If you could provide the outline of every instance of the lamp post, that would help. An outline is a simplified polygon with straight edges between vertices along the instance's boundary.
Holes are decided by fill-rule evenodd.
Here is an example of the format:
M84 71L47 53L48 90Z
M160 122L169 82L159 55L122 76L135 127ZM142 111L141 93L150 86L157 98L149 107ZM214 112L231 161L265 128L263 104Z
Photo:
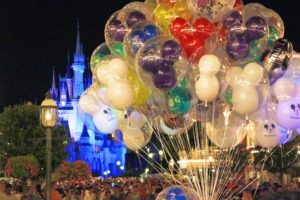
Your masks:
M57 106L56 102L52 99L51 94L48 92L45 99L41 104L40 109L40 118L41 124L45 129L46 127L46 150L47 156L46 165L47 163L46 170L46 200L51 200L51 161L52 141L52 129L55 125L57 121Z

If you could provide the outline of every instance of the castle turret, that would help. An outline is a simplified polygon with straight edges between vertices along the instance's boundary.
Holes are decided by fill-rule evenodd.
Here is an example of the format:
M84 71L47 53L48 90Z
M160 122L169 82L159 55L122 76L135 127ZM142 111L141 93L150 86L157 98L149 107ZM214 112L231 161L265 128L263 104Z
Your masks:
M56 88L55 77L55 72L53 67L52 76L52 85L49 91L52 96L52 98L55 100L59 100L57 99L58 97L58 89Z
M84 86L83 75L85 68L85 57L83 54L82 45L80 41L80 31L79 20L77 20L77 31L76 46L76 50L74 54L74 63L72 64L72 68L74 72L73 85L73 99L78 99L83 92L84 90Z
M70 62L70 58L69 51L67 53L67 63L66 78L67 88L69 99L70 100L74 99L73 98L73 80L71 74Z

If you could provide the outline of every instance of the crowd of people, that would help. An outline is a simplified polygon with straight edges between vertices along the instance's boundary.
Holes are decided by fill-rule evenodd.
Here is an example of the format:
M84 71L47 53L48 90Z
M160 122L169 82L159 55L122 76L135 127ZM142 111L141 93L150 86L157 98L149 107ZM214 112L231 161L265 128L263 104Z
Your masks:
M144 180L134 177L129 177L123 178L94 179L89 182L72 183L68 181L60 182L52 182L51 199L54 200L155 200L157 196L161 191L174 183L169 183L164 181L160 178L154 177L149 177ZM274 199L279 200L295 200L300 198L300 188L298 183L291 183L288 185L282 185L275 183L265 182L257 186L257 182L254 181L244 192L239 194L232 199L251 200L257 199L260 200L270 200ZM25 184L21 181L16 181L12 183L2 180L0 183L0 200L45 200L45 185L38 182L31 184Z

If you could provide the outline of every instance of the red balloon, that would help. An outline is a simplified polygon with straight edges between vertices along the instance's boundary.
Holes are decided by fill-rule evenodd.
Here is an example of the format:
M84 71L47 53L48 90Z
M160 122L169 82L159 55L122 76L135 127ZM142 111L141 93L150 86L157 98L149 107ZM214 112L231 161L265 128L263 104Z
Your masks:
M235 8L244 6L244 4L242 0L236 0L234 7L235 7Z
M190 57L194 51L195 51L200 47L204 46L204 43L207 38L211 36L215 33L214 25L204 18L202 18L196 19L191 25L186 19L179 17L178 17L171 21L170 27L170 31L174 37L176 37L181 43L184 49L187 56Z

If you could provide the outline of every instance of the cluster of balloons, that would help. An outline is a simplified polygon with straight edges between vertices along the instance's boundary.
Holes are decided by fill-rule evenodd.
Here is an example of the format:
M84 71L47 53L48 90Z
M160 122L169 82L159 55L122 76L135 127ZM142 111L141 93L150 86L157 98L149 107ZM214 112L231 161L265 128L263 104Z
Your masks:
M292 132L300 128L300 69L300 59L289 41L284 38L284 25L279 15L274 11L256 3L244 5L241 0L216 0L212 1L186 0L147 0L143 2L131 2L110 16L105 27L105 42L97 47L90 58L94 83L80 98L79 105L83 120L92 129L100 133L113 133L118 130L122 130L124 143L131 149L136 151L148 143L154 126L164 133L170 135L180 134L192 126L194 122L200 122L212 142L222 148L232 148L239 144L247 134L256 144L269 148L290 141Z

